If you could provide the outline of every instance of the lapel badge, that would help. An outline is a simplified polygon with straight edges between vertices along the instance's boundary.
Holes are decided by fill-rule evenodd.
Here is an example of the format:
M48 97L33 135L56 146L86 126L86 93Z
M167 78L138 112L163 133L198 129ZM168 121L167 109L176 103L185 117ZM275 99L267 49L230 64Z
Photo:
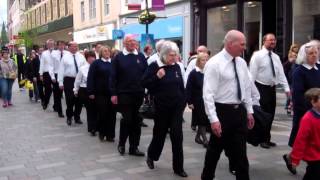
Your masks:
M138 65L140 62L140 60L138 58L137 61Z

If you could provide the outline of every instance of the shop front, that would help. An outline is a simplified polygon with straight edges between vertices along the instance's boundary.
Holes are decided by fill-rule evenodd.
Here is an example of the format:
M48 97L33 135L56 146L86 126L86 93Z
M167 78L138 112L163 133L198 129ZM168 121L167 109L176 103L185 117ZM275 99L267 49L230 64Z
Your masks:
M102 45L106 45L110 47L114 47L115 46L115 42L116 41L112 40L112 30L114 29L115 25L113 24L109 24L105 25L97 26L95 27L86 29L74 32L73 36L74 40L75 41L79 44L79 48L82 49L86 49L84 48L90 49L97 43L101 43Z
M247 47L244 56L247 61L249 60L253 52L261 48L263 35L267 33L274 33L277 38L277 46L275 51L282 57L286 56L292 42L293 35L292 26L293 26L292 21L293 17L292 12L292 4L296 4L296 1L306 2L302 0L283 0L258 0L254 1L240 0L194 0L193 2L192 11L194 15L192 18L193 24L193 48L201 44L207 45L214 55L216 53L223 47L223 39L227 31L233 29L237 29L244 32L247 39Z

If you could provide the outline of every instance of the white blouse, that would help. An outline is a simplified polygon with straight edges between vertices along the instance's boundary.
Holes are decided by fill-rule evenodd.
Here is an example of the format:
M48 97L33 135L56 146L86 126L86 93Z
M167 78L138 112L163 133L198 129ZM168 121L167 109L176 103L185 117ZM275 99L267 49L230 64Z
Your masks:
M81 67L80 68L78 73L77 74L74 84L74 90L73 88L74 94L78 94L78 92L80 88L81 87L86 88L87 86L87 81L88 73L90 65L90 64L87 63Z

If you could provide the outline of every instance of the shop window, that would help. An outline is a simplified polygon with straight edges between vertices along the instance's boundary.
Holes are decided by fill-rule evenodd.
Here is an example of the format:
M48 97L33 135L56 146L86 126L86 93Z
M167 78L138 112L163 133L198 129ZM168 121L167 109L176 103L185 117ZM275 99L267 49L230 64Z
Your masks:
M235 4L225 6L208 9L207 14L207 45L212 54L213 55L219 52L223 46L223 42L225 34L230 30L232 29L236 29L237 27L237 8Z
M314 38L320 38L320 32L319 34L320 26L320 1L318 0L307 0L309 1L301 0L293 0L293 42L297 43L301 45Z

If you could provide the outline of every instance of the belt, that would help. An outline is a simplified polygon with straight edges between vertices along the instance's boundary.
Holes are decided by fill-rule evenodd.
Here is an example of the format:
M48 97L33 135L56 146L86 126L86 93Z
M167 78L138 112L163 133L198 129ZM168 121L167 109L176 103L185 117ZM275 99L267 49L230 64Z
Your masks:
M224 106L230 108L237 109L243 104L226 104L220 103L216 103L216 105Z

